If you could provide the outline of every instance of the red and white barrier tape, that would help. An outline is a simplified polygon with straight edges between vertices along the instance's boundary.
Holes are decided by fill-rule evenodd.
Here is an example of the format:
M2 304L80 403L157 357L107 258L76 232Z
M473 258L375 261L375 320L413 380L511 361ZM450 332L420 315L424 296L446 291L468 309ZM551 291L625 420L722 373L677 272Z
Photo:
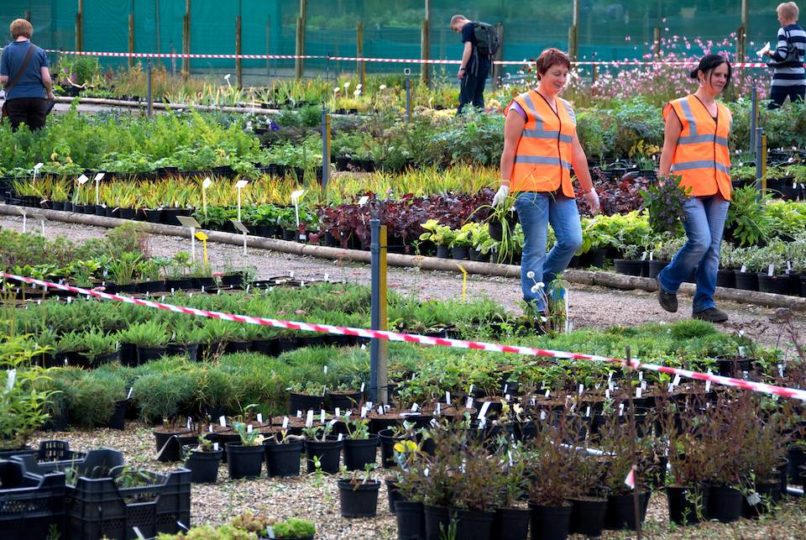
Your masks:
M71 55L103 57L158 59L212 59L275 60L322 60L379 63L446 65L459 65L461 60L394 58L360 57L317 55L242 54L241 55L231 54L137 53L119 52L81 51L62 51L48 48L47 52ZM576 66L597 66L610 67L633 66L692 66L697 65L697 60L685 61L654 61L632 60L608 61L583 61L572 62ZM761 62L736 62L731 65L735 68L767 68L768 64ZM515 61L495 60L494 63L500 65L517 65L532 64L527 60Z
M0 277L43 287L52 288L97 298L131 304L156 309L214 319L294 330L389 340L431 346L436 346L565 359L604 362L624 365L626 360L616 358L518 346L496 344L483 342L431 337L418 335L303 322L299 322L225 313L175 305L92 290L1 272ZM743 380L648 363L633 359L629 365L634 369L643 369L717 384L787 398L792 398L806 401L806 390L796 389Z

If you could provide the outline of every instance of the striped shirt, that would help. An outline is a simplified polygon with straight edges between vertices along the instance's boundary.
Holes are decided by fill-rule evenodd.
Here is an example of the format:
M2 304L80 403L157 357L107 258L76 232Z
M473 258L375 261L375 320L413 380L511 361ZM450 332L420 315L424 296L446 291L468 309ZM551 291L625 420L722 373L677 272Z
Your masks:
M806 85L806 71L803 66L803 61L806 56L806 33L802 27L797 24L792 24L779 29L777 34L778 42L776 50L771 58L775 61L783 61L787 54L788 42L796 47L800 54L800 61L799 65L783 66L773 68L773 77L772 86L782 87L786 87ZM787 33L789 38L787 41Z

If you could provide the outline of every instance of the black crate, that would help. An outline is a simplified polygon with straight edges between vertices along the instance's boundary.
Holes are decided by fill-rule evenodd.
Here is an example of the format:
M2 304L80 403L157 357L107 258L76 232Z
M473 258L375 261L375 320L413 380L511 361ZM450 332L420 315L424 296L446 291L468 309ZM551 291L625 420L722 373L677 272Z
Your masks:
M94 540L104 537L132 540L137 538L135 526L144 537L153 537L160 533L176 534L182 530L179 523L190 528L190 514L191 472L186 469L178 469L167 474L151 473L156 484L144 487L118 488L112 478L93 478L79 477L74 488L68 486L66 501L66 521L68 533L66 537L72 540Z
M109 477L112 470L123 465L124 461L122 453L116 450L108 449L95 449L86 453L70 451L62 451L58 456L52 452L49 457L61 457L61 460L42 460L39 456L31 454L13 457L11 460L23 464L23 471L30 474L39 476L55 472L64 472L69 468L75 469L75 476L83 476L93 478Z
M54 473L38 476L26 473L19 462L0 460L0 536L5 540L26 540L38 538L48 538L52 532L62 534L64 521L65 477L64 473Z

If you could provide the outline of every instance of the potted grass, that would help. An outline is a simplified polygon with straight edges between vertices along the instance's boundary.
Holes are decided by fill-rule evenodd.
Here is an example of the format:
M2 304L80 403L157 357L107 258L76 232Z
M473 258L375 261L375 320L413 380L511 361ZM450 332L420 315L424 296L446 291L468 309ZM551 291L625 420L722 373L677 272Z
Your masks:
M381 482L373 477L373 472L377 466L373 463L365 463L363 475L355 469L350 477L342 478L336 482L339 488L341 516L345 518L352 518L375 517L377 510L377 501Z
M185 461L185 465L191 472L191 482L196 483L214 483L217 479L219 466L222 460L223 453L223 449L219 448L219 443L213 442L208 432L199 436L197 446L191 450Z
M298 476L300 473L300 459L303 448L303 443L304 437L289 434L287 427L283 427L264 440L264 448L268 474L271 477L283 477Z
M234 479L259 477L261 472L264 450L263 444L264 438L258 431L253 429L242 422L236 422L233 427L240 438L240 443L230 442L226 443L227 461L230 478Z
M286 520L278 522L271 526L273 537L279 540L313 540L316 532L314 523L308 520L296 518L290 518Z
M117 340L115 336L110 336L99 330L94 330L84 334L84 345L87 348L79 353L85 357L89 366L97 367L103 364L118 361L119 359Z
M156 360L162 357L166 353L170 335L165 324L153 319L145 322L132 325L118 335L120 341L134 345L137 350L137 364L140 365L152 360Z
M360 418L350 419L349 415L344 415L344 422L347 432L347 436L344 442L344 462L345 466L348 471L362 470L368 465L375 465L377 457L377 449L379 442L378 434L371 434L369 430L369 420Z

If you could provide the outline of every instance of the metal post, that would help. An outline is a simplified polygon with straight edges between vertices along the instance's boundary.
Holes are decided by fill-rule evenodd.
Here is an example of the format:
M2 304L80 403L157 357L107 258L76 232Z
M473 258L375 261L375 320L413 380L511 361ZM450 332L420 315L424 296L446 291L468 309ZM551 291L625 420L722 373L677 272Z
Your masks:
M759 192L758 199L766 190L766 148L765 150L766 136L764 133L764 129L759 127L760 128L756 128L756 135L755 139L756 145L755 153L756 173L756 188Z
M176 77L176 50L172 42L171 44L171 73L172 77Z
M321 131L322 143L322 176L321 183L323 192L326 192L327 184L329 180L330 165L331 159L330 142L331 144L331 129L330 116L324 103L323 102L322 109Z
M754 86L751 91L751 107L749 147L751 153L754 157L756 154L756 138L755 140L758 117L758 99L757 88Z
M147 62L147 114L150 118L153 114L153 104L152 81L152 62L150 58Z
M410 70L407 70L406 75L405 85L406 95L406 122L411 122L411 89Z
M299 11L299 17L297 18L295 55L298 57L295 59L295 78L298 80L302 78L304 70L304 60L300 57L304 55L305 32L305 28L307 5L307 0L300 0Z
M421 60L428 60L430 56L430 0L425 0L425 13L421 30ZM424 84L429 85L430 81L430 67L428 63L424 61L421 65L421 79Z
M134 67L134 57L133 55L135 51L135 30L134 7L134 0L132 0L130 6L130 11L128 19L128 51L130 55L128 59L128 65L130 69Z
M386 276L387 272L386 249L387 232L386 226L382 226L379 219L370 219L371 228L372 288L371 325L372 330L387 330L387 290ZM386 340L372 339L371 346L370 382L369 393L371 402L387 403L387 344Z
M500 40L500 46L493 59L492 72L493 81L492 82L494 88L498 88L501 79L501 75L503 67L501 64L497 64L494 62L503 60L504 36L504 28L503 23L498 22L496 25L497 32Z
M190 59L188 55L190 54L190 28L191 0L186 0L186 5L185 14L183 20L183 54L182 75L185 80L189 77L190 67Z
M749 15L748 0L742 0L741 5L741 24L737 32L737 49L736 58L737 62L745 62L745 57L746 39L749 20Z
M235 64L237 86L239 89L243 89L243 83L242 60L240 57L242 54L242 20L240 8L240 2L239 5L239 13L236 19L236 39L235 43L236 65Z
M360 20L357 25L356 34L356 58L364 58L364 25L363 20ZM357 63L357 76L362 89L366 92L366 65L364 61L358 60Z
M577 33L579 14L579 0L573 0L572 7L572 23L569 29L569 45L568 43L569 56L572 62L577 60L578 54L578 37Z
M76 51L83 51L84 40L83 39L83 0L78 0L77 5L77 9L75 26L76 26L75 30L76 34L75 37L75 41Z

